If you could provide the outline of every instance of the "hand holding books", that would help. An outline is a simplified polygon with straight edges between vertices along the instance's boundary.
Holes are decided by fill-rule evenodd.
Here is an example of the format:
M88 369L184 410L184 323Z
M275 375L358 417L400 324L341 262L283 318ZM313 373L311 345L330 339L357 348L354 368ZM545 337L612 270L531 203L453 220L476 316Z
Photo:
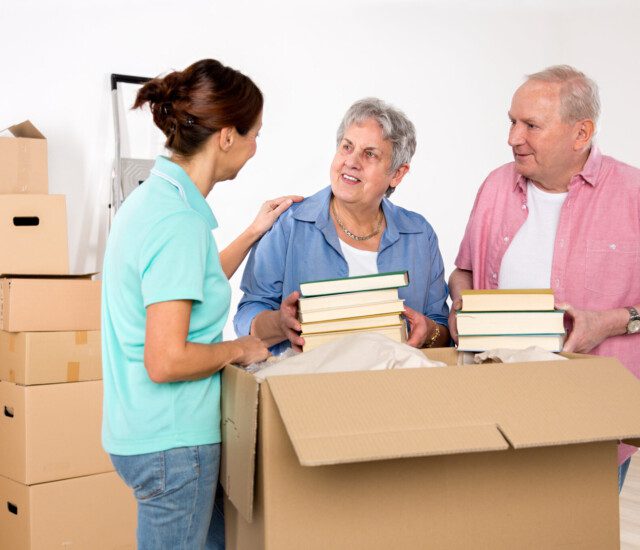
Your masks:
M401 317L405 310L404 301L398 298L398 287L405 286L409 283L407 272L396 272L321 281L305 282L300 285L303 296L299 302L302 335L304 350L308 351L322 344L360 332L377 332L399 342L406 341L406 327ZM426 339L427 331L427 323L420 313L410 310L416 330L416 339Z
M294 291L282 301L279 311L279 323L282 331L291 343L293 349L297 351L302 351L302 347L305 343L303 338L300 335L301 325L298 319L298 301L300 296L300 292Z

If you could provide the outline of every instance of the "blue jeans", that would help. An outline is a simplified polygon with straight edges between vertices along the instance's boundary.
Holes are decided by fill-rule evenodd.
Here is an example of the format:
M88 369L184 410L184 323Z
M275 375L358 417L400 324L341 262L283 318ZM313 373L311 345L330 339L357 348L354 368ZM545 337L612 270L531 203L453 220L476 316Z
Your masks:
M631 456L626 461L619 465L618 477L619 485L619 494L622 490L623 486L631 461Z
M138 505L138 521L137 534L138 550L194 550L199 549L224 550L224 520L222 510L222 498L220 487L216 496L220 459L220 444L208 445L176 448L159 452L132 456L110 455L115 469L128 486L132 488Z

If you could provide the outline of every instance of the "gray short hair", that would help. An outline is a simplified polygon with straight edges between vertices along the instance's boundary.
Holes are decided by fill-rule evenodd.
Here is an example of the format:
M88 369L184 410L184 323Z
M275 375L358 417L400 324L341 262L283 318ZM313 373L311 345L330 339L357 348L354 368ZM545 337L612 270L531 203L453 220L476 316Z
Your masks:
M597 84L583 73L568 65L557 65L546 68L542 71L526 76L530 80L557 83L561 84L560 98L561 104L561 115L564 121L572 123L585 119L589 119L596 123L600 114L600 98Z
M391 142L392 146L392 157L390 170L393 174L402 164L409 164L415 152L416 146L415 126L402 111L377 98L370 97L362 99L356 102L348 109L341 122L337 131L337 144L339 145L347 128L353 124L361 123L370 118L376 120L382 129L383 138Z

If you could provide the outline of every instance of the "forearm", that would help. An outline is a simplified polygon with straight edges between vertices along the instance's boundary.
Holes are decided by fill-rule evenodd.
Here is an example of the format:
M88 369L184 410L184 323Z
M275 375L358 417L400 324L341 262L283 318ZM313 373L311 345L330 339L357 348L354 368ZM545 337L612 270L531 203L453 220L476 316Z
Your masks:
M243 261L253 245L260 237L260 234L249 228L248 228L233 241L224 249L219 254L221 266L228 279L231 278Z
M151 379L155 382L160 383L194 380L205 378L217 372L227 365L234 362L242 356L242 348L234 341L209 344L202 344L190 342L184 342L182 346L169 347L164 350L161 357L149 357L145 353L145 363Z
M452 301L453 302L460 299L461 291L473 288L473 273L474 272L457 268L451 273L449 280L449 290Z
M611 309L600 312L601 317L604 328L608 337L618 336L626 334L629 321L629 311L625 308L614 308L616 309ZM631 306L637 310L640 311L640 304Z
M260 339L269 347L279 343L287 339L287 338L280 324L280 311L266 310L257 314L252 321L251 326L250 334Z

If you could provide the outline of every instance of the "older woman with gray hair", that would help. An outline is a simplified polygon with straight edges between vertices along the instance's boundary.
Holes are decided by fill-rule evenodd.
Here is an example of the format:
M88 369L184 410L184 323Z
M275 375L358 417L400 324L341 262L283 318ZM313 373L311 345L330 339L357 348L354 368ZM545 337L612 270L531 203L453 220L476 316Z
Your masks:
M410 330L407 343L415 347L443 346L449 343L447 293L443 263L434 230L422 216L394 205L388 198L406 175L416 147L415 127L403 112L378 99L368 98L354 103L345 114L337 132L337 148L330 170L330 185L287 211L253 248L244 272L241 288L244 293L234 319L237 335L251 334L260 338L278 354L291 344L295 349L304 345L297 314L300 282L408 270L410 283L398 292L405 301L405 314Z

